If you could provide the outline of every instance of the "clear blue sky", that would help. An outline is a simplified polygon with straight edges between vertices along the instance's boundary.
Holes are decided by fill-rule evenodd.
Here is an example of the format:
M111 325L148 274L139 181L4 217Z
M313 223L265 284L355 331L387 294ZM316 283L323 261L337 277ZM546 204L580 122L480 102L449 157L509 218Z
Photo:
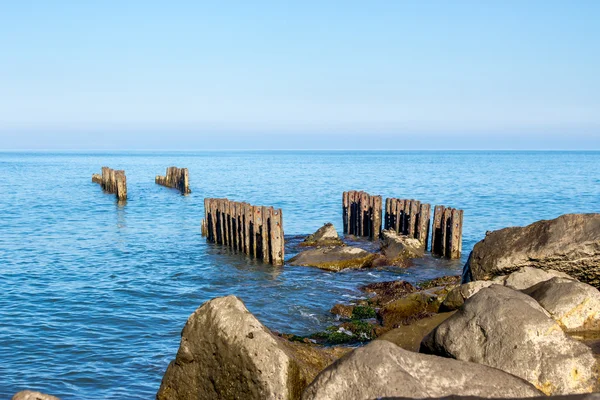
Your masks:
M306 1L287 2L281 1L22 1L0 2L0 149L107 149L320 148L533 148L600 149L600 1L532 1Z

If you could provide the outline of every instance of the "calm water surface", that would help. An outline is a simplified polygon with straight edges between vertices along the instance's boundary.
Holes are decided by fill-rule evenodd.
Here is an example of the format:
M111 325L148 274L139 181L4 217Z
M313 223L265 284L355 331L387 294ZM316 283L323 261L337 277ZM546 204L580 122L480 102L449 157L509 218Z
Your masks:
M422 201L465 209L463 261L486 230L525 224L571 212L596 212L600 211L600 152L192 152L176 153L0 153L0 393L0 398L8 398L18 390L29 388L51 393L64 399L153 398L168 362L175 356L181 330L190 314L205 300L230 293L242 297L250 311L271 329L305 335L333 323L328 310L334 303L362 296L356 286L369 282L404 278L412 282L457 272L462 265L429 258L406 270L384 269L330 273L303 267L274 268L207 244L200 234L204 197L224 197L283 208L286 238L310 233L329 220L341 231L341 195L344 190L361 189L386 197L415 198ZM127 171L129 199L124 206L117 204L113 195L105 195L90 177L104 165ZM186 197L154 184L154 177L171 165L189 167L192 194Z

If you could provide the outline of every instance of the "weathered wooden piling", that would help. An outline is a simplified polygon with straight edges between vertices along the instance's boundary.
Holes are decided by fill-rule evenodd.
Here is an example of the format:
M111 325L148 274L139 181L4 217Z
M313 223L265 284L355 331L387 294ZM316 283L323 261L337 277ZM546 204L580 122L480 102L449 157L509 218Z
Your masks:
M386 198L384 225L385 229L389 229L393 230L399 234L408 236L419 240L423 245L426 250L428 243L430 220L431 208L430 204L422 203L417 200L411 200L391 198Z
M254 206L244 202L236 202L226 199L204 198L205 217L202 221L202 233L209 242L227 246L232 249L274 265L283 265L284 259L284 237L282 211L272 207Z
M108 193L116 194L117 199L120 201L127 200L127 185L126 180L125 171L121 170L114 170L107 167L102 167L102 174L92 174L92 182L97 183L101 185L102 189Z
M432 254L443 257L454 259L460 258L462 250L463 210L452 208L448 208L444 206L435 206L432 233Z
M374 196L362 191L349 191L343 193L342 203L343 213L343 224L344 234L348 234L358 236L370 238L372 240L378 239L380 235L382 222L381 218L382 208L382 200L381 196Z
M155 179L156 184L168 187L178 189L183 195L191 193L189 186L189 176L187 168L178 168L173 166L173 167L167 167L165 176L161 176L157 175Z

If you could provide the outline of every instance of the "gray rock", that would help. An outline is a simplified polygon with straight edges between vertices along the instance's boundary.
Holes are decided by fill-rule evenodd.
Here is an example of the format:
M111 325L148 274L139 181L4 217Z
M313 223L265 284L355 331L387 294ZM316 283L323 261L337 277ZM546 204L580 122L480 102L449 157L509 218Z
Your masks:
M181 342L175 360L170 363L164 376L157 396L157 400L240 399L298 399L302 391L317 373L336 359L335 355L322 353L313 346L290 343L276 337L255 318L235 295L213 299L205 303L190 316L182 332Z
M308 236L300 245L303 246L343 246L344 244L342 240L340 239L336 230L332 223L326 223L314 233Z
M318 375L301 396L303 400L324 400L373 399L388 396L401 396L415 398L438 397L452 395L464 395L488 397L530 397L542 395L533 386L519 378L498 370L477 364L416 353L405 350L386 340L377 340L364 347L359 348L337 361Z
M493 285L481 290L469 299L465 303L456 313L433 330L423 341L421 345L422 352L450 357L460 360L475 362L502 370L529 381L546 394L570 394L591 392L597 387L599 378L596 362L590 348L568 337L560 327L534 299L518 291L499 285Z
M61 400L57 397L53 396L39 392L35 391L26 390L16 393L12 398L12 400Z
M350 268L354 269L370 267L376 255L360 248L348 246L337 246L333 247L323 247L306 250L298 254L288 261L287 265L298 266L311 266L330 271L336 272Z
M600 329L600 291L589 285L569 279L556 277L540 283L524 291L527 294L534 298L564 329L569 331L588 330L595 330Z
M381 240L382 252L386 259L392 264L404 261L404 260L414 258L419 258L424 256L424 248L422 243L418 240L407 236L401 235L392 230L384 230L381 234Z
M523 267L508 275L499 276L494 278L493 281L516 290L525 290L537 284L551 279L555 277L559 277L567 279L576 280L565 273L554 270L543 270L538 268L528 267Z
M464 268L463 283L474 280L489 280L499 275L507 275L522 267L530 267L556 270L567 274L583 282L600 288L600 214L567 214L552 220L539 221L525 227L512 227L492 232L475 245Z

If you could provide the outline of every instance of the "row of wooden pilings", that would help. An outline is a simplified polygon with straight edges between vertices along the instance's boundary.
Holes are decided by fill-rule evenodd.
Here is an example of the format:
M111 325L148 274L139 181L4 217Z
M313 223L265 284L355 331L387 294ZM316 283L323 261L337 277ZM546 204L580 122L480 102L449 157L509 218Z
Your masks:
M157 175L155 179L156 184L168 187L177 189L183 194L187 194L191 193L189 186L189 176L187 168L178 168L173 166L173 167L167 167L165 176L161 176Z
M108 167L102 167L102 174L92 174L92 182L100 184L103 190L108 193L115 194L118 200L122 201L127 199L127 184L124 170L114 170ZM155 183L164 186L177 189L183 194L187 194L191 193L189 186L189 176L187 168L168 167L165 176L156 176Z
M384 228L420 241L425 249L427 250L431 230L431 253L435 255L452 259L460 258L462 247L463 210L439 206L434 207L433 227L431 228L431 205L415 200L387 198L385 202ZM382 203L381 196L374 196L362 191L349 191L343 193L342 201L344 233L362 237L367 237L374 240L379 238L382 226Z
M224 199L204 198L205 216L201 225L203 234L209 242L223 245L273 265L284 265L284 239L282 211L273 207L255 206L242 202L231 201Z
M127 199L127 186L125 172L124 170L114 170L108 167L102 167L102 174L92 174L92 181L101 185L102 189L108 193L115 194L119 201L123 201Z

